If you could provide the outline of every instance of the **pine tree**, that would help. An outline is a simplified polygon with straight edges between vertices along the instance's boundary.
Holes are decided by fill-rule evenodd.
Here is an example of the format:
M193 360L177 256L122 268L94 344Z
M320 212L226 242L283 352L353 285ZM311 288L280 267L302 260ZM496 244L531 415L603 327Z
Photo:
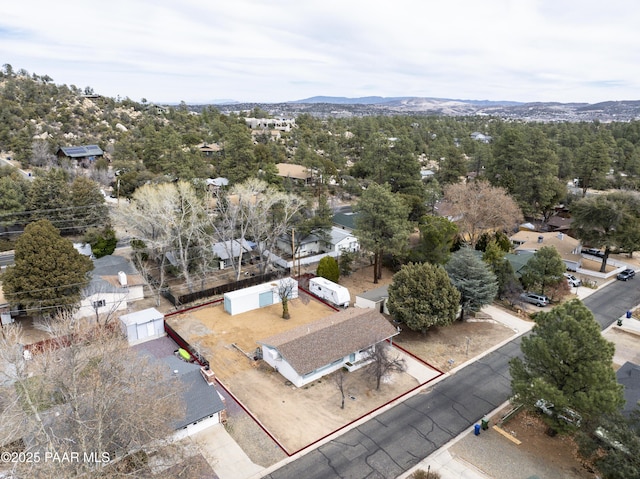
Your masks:
M543 401L550 415L545 416L553 428L559 431L569 430L576 425L562 418L569 411L575 412L585 420L593 420L604 414L615 412L623 403L622 386L618 385L612 363L615 346L601 335L600 327L590 310L576 299L536 315L536 324L530 336L522 338L521 347L524 357L512 359L510 368L513 392L522 404L533 409Z
M491 270L487 264L470 248L463 248L453 253L445 268L451 279L452 284L457 288L461 295L461 303L462 309L460 317L463 321L465 312L474 312L479 310L484 306L491 303L494 299L498 291L498 286L495 274Z
M15 265L8 268L2 277L4 293L11 305L39 312L44 315L53 315L61 310L74 309L81 298L81 291L89 282L89 272L94 268L91 260L77 251L69 240L62 238L58 230L47 220L40 220L27 226L15 245Z

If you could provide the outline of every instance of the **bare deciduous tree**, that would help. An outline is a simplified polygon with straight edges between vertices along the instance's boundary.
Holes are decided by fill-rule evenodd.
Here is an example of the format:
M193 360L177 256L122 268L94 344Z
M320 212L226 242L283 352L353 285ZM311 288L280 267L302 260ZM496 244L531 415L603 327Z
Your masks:
M34 140L31 146L32 156L31 165L39 167L44 167L53 164L55 156L51 154L49 144L44 140Z
M461 234L470 244L474 248L481 234L487 230L512 231L523 218L521 210L513 199L507 193L505 189L498 187L494 187L484 181L474 181L467 183L458 183L447 186L444 192L444 201L451 205L451 215L458 226Z
M281 301L283 310L282 317L284 319L290 319L290 315L288 305L289 300L292 299L293 293L297 286L297 283L291 278L284 278L278 282L277 293Z
M123 227L132 235L145 242L154 260L162 263L170 253L184 280L189 291L193 291L193 279L190 271L192 259L198 256L198 250L202 243L202 234L205 221L204 205L191 184L181 181L175 184L145 185L136 190L130 203L124 204L114 212L114 223Z
M104 477L103 459L112 460L153 444L159 448L173 432L172 424L184 415L184 409L176 380L163 368L142 357L129 347L117 328L91 325L84 321L75 321L69 315L52 321L49 326L54 337L46 349L25 355L22 345L23 340L19 327L9 325L2 328L0 338L0 409L0 445L15 444L31 457L41 457L37 463L21 462L15 464L15 477ZM51 455L73 457L72 453L79 454L78 460L54 461ZM115 469L109 472L110 477L131 477L131 471L120 474ZM88 461L83 453L94 454L95 461Z
M222 196L218 193L212 225L216 235L216 241L222 242L236 274L236 280L240 279L242 252L242 248L245 238L249 238L255 242L260 261L260 271L264 273L271 262L273 252L277 239L289 231L295 216L304 206L303 200L294 195L286 194L275 189L262 180L250 179L243 183L235 186L231 189L228 195Z
M344 409L345 405L345 375L344 370L345 369L341 368L334 373L333 378L334 383L341 395L341 409Z
M392 372L404 372L406 369L406 361L393 352L391 346L385 342L381 342L374 346L370 354L370 358L372 361L366 368L367 375L376 381L376 390L379 390L382 378L386 375Z

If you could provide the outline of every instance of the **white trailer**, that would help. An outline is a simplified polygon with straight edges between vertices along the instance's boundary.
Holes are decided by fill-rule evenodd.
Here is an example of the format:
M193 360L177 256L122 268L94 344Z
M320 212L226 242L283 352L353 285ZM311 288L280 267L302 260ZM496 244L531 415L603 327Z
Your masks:
M350 304L350 294L347 288L322 277L317 277L309 280L309 289L311 293L339 307L347 308Z

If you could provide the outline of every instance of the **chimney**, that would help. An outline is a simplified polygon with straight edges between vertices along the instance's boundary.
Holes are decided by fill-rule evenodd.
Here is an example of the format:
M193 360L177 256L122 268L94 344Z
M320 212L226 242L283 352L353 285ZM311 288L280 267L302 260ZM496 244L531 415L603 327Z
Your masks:
M200 370L202 375L205 380L209 385L213 385L215 381L215 375L213 371L204 365Z
M561 232L559 232L557 236L559 238L557 239L563 240L564 238L564 234Z
M127 276L125 272L121 271L117 273L119 274L118 275L119 281L122 287L126 287L127 285Z
M538 241L536 242L540 243L544 243L543 242L544 237L542 236L538 236Z

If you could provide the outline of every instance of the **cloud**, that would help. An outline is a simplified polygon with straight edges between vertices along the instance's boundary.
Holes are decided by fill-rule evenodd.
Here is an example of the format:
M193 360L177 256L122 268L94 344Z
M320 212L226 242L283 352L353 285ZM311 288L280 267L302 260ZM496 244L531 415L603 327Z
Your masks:
M600 101L610 99L631 99L637 95L640 72L636 27L640 19L640 7L624 0L598 1L505 0L433 2L418 0L379 1L295 0L236 0L229 2L122 0L89 3L77 0L58 3L29 0L6 4L0 22L0 56L15 68L52 76L56 82L94 87L99 93L156 101L206 101L212 98L233 98L245 101L284 101L318 95L356 96L360 95L413 96L532 101Z

